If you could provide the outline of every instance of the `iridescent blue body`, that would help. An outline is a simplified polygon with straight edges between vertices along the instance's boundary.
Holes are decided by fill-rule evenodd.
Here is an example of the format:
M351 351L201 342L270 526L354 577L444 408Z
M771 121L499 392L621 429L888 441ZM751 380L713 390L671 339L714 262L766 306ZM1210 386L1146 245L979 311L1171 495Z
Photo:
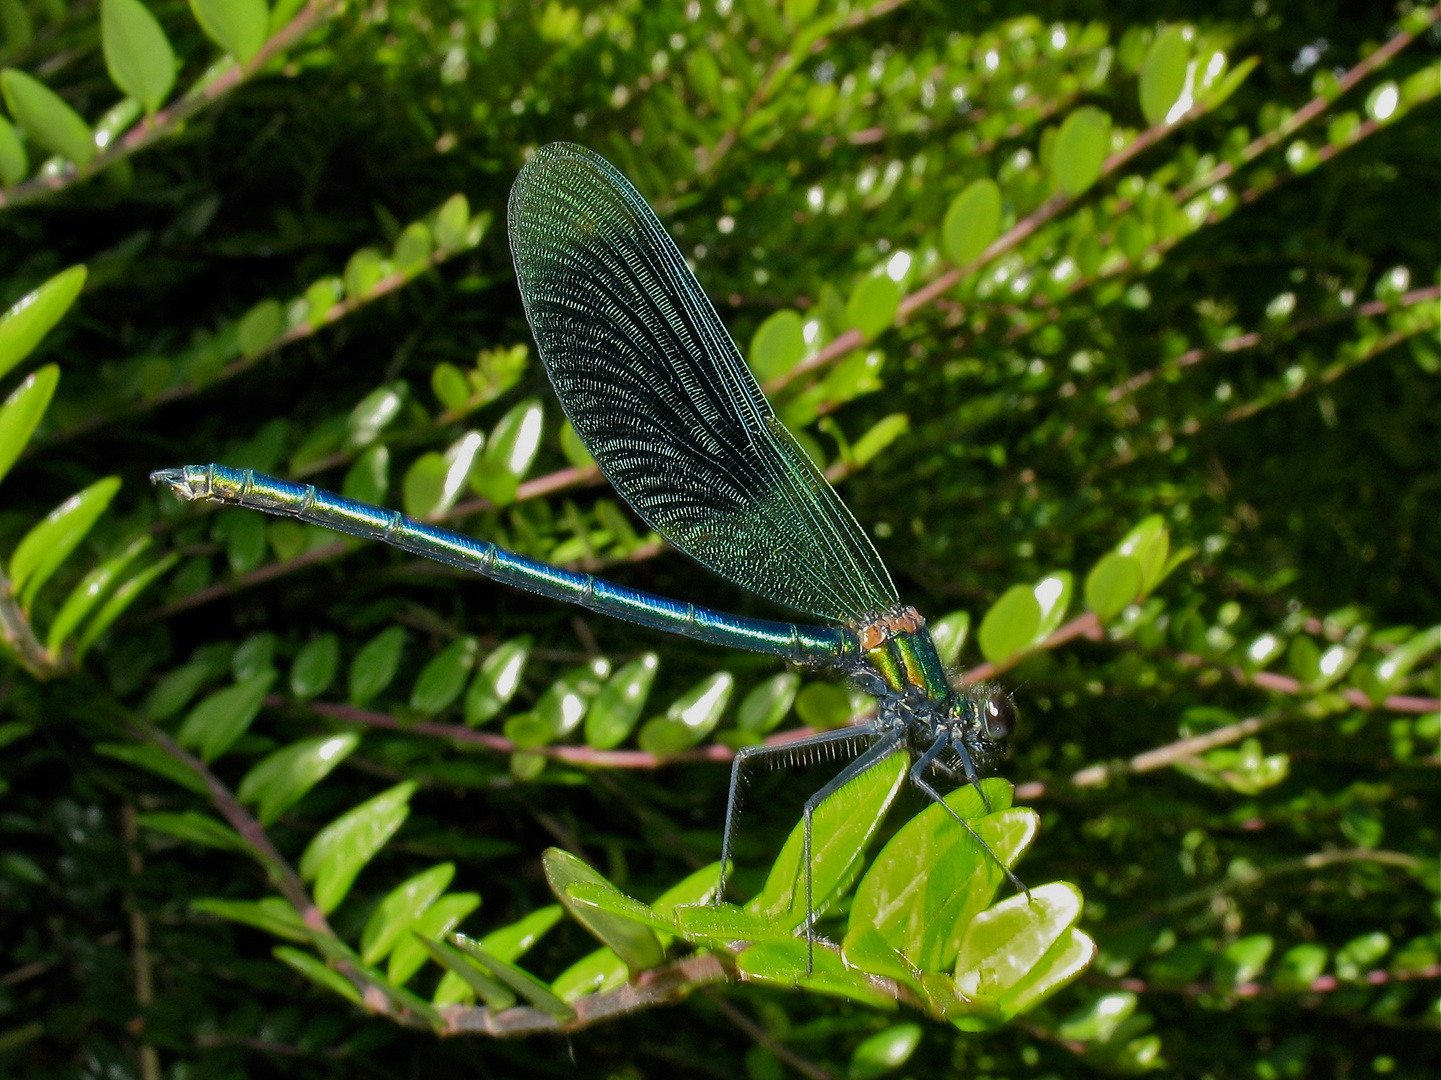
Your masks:
M745 747L734 758L722 846L722 868L728 866L743 771L759 758L804 756L812 747L862 742L866 748L804 804L806 934L812 937L811 819L825 798L896 752L911 756L910 780L975 835L931 784L932 775L971 783L1002 754L1014 720L1008 697L990 688L953 690L922 617L899 601L894 585L866 535L770 407L680 253L639 193L608 162L582 147L556 143L538 150L515 182L508 209L511 241L522 298L543 362L571 423L609 480L644 521L701 564L776 603L823 617L835 625L750 619L628 588L524 557L482 541L318 489L220 465L186 466L152 474L186 500L218 501L291 517L389 545L602 614L716 644L776 655L800 667L833 670L877 699L874 719L783 744Z

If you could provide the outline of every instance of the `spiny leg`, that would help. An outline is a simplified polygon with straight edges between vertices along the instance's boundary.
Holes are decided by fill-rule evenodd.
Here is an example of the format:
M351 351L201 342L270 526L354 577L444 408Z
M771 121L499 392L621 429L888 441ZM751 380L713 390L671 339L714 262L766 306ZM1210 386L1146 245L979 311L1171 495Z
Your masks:
M807 976L813 972L814 920L812 852L812 821L815 810L830 796L885 759L901 745L902 732L898 730L884 735L807 800L803 807L803 856L806 906Z
M730 857L730 850L739 811L740 781L744 767L753 760L769 757L783 757L800 753L812 748L860 738L874 737L875 732L868 724L819 733L795 741L777 745L760 745L744 747L737 751L733 760L723 832L720 875L713 903L720 903L724 897Z
M986 814L992 813L992 809L988 798L980 782L980 778L964 740L947 738L953 749L957 751L962 761L965 778L968 784L976 790L982 801Z
M924 777L924 771L933 764L938 756L951 741L950 733L943 731L930 746L913 764L910 771L910 781L928 797L943 807L974 839L1003 872L1014 888L1030 897L1029 890L976 831L940 794ZM973 768L962 744L963 760L969 773L974 777ZM983 792L981 796L989 814L991 810ZM979 791L979 783L973 779L972 783Z

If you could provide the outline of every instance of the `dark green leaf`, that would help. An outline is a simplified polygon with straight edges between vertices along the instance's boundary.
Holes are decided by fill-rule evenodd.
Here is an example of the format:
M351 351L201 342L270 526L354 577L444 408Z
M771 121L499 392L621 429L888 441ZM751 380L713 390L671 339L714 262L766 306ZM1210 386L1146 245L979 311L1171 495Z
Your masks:
M61 503L23 537L12 555L9 566L10 585L27 612L40 589L87 535L119 489L121 479L111 476L98 481Z
M310 934L301 917L290 904L277 897L268 897L256 902L209 898L194 899L190 903L191 910L245 924L284 939L299 942L309 940Z
M419 675L410 695L410 706L423 716L434 716L450 706L461 694L479 653L479 642L474 637L463 637L454 642L428 662Z
M234 830L208 815L193 810L177 813L143 813L136 816L137 823L142 826L183 840L218 849L250 853L250 847Z
M291 667L290 676L290 686L292 694L299 699L308 700L325 692L332 684L338 672L340 653L339 637L332 632L315 637L302 648Z
M222 755L247 730L257 715L276 676L274 670L267 670L210 695L191 710L179 730L177 737L181 745L198 749L203 760L209 762Z
M647 652L637 659L625 665L613 674L587 711L585 722L585 737L588 744L599 749L610 749L625 741L633 729L644 707L659 665L658 654Z
M393 626L382 631L361 648L352 662L349 673L349 700L354 705L362 707L388 687L396 675L407 636L403 627Z

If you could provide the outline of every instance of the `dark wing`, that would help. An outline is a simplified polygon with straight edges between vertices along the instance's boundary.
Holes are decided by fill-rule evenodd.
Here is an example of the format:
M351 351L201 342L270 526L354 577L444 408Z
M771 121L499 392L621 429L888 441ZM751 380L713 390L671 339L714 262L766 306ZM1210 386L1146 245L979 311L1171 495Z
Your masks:
M702 564L761 596L835 621L854 622L880 613L896 604L896 590L871 543L815 465L778 420L683 257L643 198L613 166L586 148L558 143L543 147L521 170L508 201L510 238L522 297L544 363L568 418L610 482L650 526Z

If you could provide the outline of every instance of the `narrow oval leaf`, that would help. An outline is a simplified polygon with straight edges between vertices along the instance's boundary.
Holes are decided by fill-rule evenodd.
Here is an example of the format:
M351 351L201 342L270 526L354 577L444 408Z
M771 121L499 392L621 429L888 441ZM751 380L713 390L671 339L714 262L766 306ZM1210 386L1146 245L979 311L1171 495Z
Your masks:
M135 816L138 825L190 842L216 849L251 853L251 848L234 830L209 815L191 810L178 813L143 813Z
M754 687L743 699L737 711L737 726L743 731L757 735L764 735L778 726L791 709L801 683L799 675L794 672L782 672Z
M1137 599L1141 592L1142 574L1139 561L1132 556L1112 553L1102 558L1088 573L1085 584L1085 594L1087 605L1102 622L1109 621Z
M347 446L353 450L369 446L399 414L404 403L406 392L405 383L395 383L377 388L360 401L352 410L347 420Z
M902 294L900 285L887 275L879 274L863 278L855 289L846 305L846 316L849 323L869 339L889 328L894 321Z
M956 195L949 206L942 225L942 238L947 256L958 267L969 267L995 239L999 232L1002 212L1002 197L998 185L988 177L973 182Z
M1053 184L1065 195L1073 198L1085 192L1100 176L1109 148L1111 120L1108 114L1092 106L1083 106L1072 112L1062 124L1055 138L1051 153L1051 171Z
M309 939L308 930L300 916L290 904L278 897L268 897L259 901L243 901L214 898L203 898L192 900L189 906L192 911L212 915L251 926L286 940L303 942Z
M180 727L177 738L181 745L198 749L203 760L209 762L220 756L247 730L257 715L276 676L275 670L266 670L209 695L192 709Z
M1035 585L1032 590L1040 611L1040 617L1034 641L1037 645L1058 628L1067 613L1073 586L1073 578L1069 571L1063 570L1044 578Z
M518 689L529 657L532 640L528 635L521 635L502 644L486 657L467 691L464 710L466 724L476 726L494 717L508 704Z
M555 978L551 985L552 991L563 1001L571 1003L589 995L605 993L617 989L626 983L630 973L624 961L610 947L602 947L585 956Z
M302 879L315 882L314 899L319 909L328 914L341 902L361 869L377 854L405 820L409 812L408 801L417 786L415 782L409 781L397 785L355 807L320 830L310 842L300 860L299 869Z
M431 258L434 250L434 244L430 228L423 222L412 222L398 237L393 248L393 260L398 270L405 274L413 274L424 268Z
M249 770L240 783L237 794L242 802L257 804L257 816L263 825L269 825L325 777L353 751L361 739L357 733L342 733L302 740L273 752Z
M504 505L514 501L521 480L529 469L538 451L543 427L543 408L539 400L529 399L518 404L505 414L492 432L484 451L471 476L471 486L475 491L498 505Z
M479 894L471 892L443 896L425 910L413 923L391 951L386 972L388 980L401 987L422 967L428 956L424 943L425 939L435 940L448 934L467 916L482 904Z
M134 540L123 550L100 564L86 575L67 598L51 624L47 637L47 652L56 657L67 639L137 557L151 546L153 539L150 535L142 535Z
M468 246L471 219L468 201L464 195L458 193L451 196L439 209L436 214L433 229L434 238L438 249L443 252L453 252Z
M568 891L569 886L581 882L589 882L619 893L603 876L578 858L557 848L550 848L543 854L543 865L550 888L562 905L603 944L613 949L625 962L633 974L654 967L664 960L664 950L654 932L649 926L628 917L577 904Z
M85 628L76 643L73 660L78 663L90 646L130 605L155 580L167 572L181 560L177 553L171 553L149 567L138 572L114 590Z
M59 370L58 365L50 364L30 373L9 396L0 408L0 480L5 476L23 451L35 429L48 407L58 382Z
M910 1058L919 1044L922 1032L920 1025L912 1023L904 1023L889 1027L863 1040L853 1051L847 1073L847 1080L875 1080L903 1066Z
M1151 515L1144 519L1129 531L1115 549L1117 553L1134 557L1139 562L1142 578L1142 591L1148 594L1163 577L1168 564L1169 544L1169 533L1160 515Z
M237 328L237 343L243 357L251 359L263 355L284 330L284 315L280 303L273 299L266 299L253 306L239 321Z
M244 64L258 52L268 35L269 13L265 0L190 0L191 10L206 36Z
M64 100L39 81L19 70L7 69L0 73L0 87L11 115L30 137L47 149L71 161L79 168L84 168L94 157L97 149L91 128Z
M419 917L448 887L454 875L455 863L445 862L429 868L403 882L384 897L372 913L362 932L360 950L364 963L375 964L386 957Z
M147 112L153 115L164 102L174 84L176 67L174 54L163 30L149 10L138 0L101 0L101 36L106 65L113 81L123 91L141 102Z
M1181 96L1185 85L1190 48L1180 27L1172 26L1158 35L1148 51L1139 73L1139 95L1141 110L1150 126L1166 123L1168 115Z
M433 959L448 970L438 986L431 1003L437 1006L467 1003L479 997L487 1008L497 1011L511 1007L517 1000L513 992L493 976L489 970L458 949L444 943L423 937L417 937Z
M120 478L111 476L100 480L66 500L52 511L22 539L12 555L9 568L12 587L27 613L38 591L81 542L110 503L120 486Z
M383 444L376 444L365 450L347 472L340 492L348 498L377 504L384 503L389 487L389 475L390 457L388 447Z
M474 637L464 637L454 642L430 660L418 676L410 697L410 706L422 715L434 716L450 706L462 693L479 653L479 643ZM443 936L438 931L428 936L436 937Z
M331 991L358 1006L364 1006L364 1000L359 990L341 974L310 953L287 946L277 946L272 951L272 955L300 974L323 988Z
M561 921L565 910L559 904L542 907L513 923L490 932L482 938L480 944L488 954L505 962L514 962L530 949L556 925Z
M397 672L407 636L403 627L394 626L383 630L362 647L352 662L349 673L349 699L352 705L361 706L366 704L390 685Z
M154 773L200 795L208 795L209 789L202 777L188 765L156 746L145 744L121 743L99 743L94 748L98 753Z
M0 318L0 377L26 357L71 306L83 287L87 277L87 267L78 264L58 273L13 304Z
M338 672L340 653L339 639L337 634L327 633L312 640L303 647L292 665L290 673L290 686L293 695L302 700L311 699L326 691L332 684Z
M29 173L29 159L19 135L8 119L0 115L0 183L8 187L22 182Z
M613 675L587 711L584 726L586 742L591 746L601 749L610 749L625 741L635 726L643 709L659 666L659 659L656 653L648 652L624 666Z
M718 672L693 687L671 704L665 715L647 723L639 736L640 747L654 754L663 755L677 752L697 744L715 729L734 689L734 677L728 672Z
M752 338L748 359L752 371L763 381L786 374L801 360L805 352L804 325L800 315L793 310L783 309L772 314L758 328Z
M903 413L888 414L878 421L855 442L851 449L851 461L857 468L867 464L909 430L909 417Z
M1054 882L1008 898L979 914L970 924L961 945L956 964L956 986L964 996L992 998L1006 1013L1015 1014L1005 1006L1010 1003L1016 1011L1034 1001L1037 988L1050 993L1065 981L1079 974L1094 952L1094 944L1077 954L1077 943L1070 933L1082 913L1083 901L1078 889L1066 882Z
M491 954L481 945L457 933L451 938L455 946L479 962L507 987L542 1011L562 1022L567 1022L575 1019L575 1011L545 984L527 972Z
M1040 624L1041 610L1031 587L1024 585L1014 585L987 611L976 636L985 659L995 665L1002 664L1033 642Z

